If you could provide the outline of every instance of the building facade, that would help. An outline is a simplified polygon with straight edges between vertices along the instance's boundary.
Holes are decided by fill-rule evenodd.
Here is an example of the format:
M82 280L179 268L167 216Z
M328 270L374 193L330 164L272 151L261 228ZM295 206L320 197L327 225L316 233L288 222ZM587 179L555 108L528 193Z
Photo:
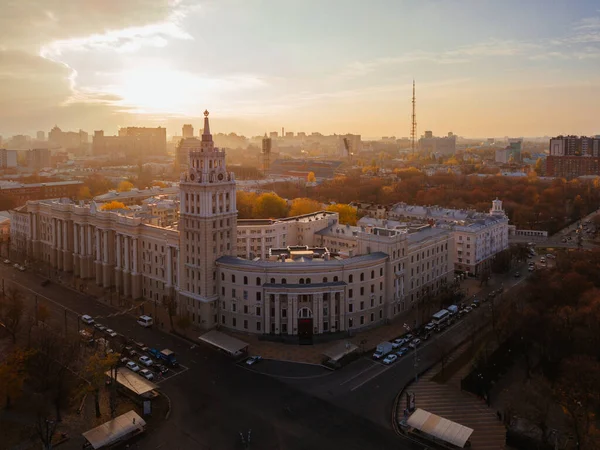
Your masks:
M546 161L545 175L551 177L559 177L570 179L588 175L600 175L600 137L570 136L559 136L550 139L549 148L549 154Z
M27 151L27 167L31 168L35 170L39 170L45 168L51 167L51 153L49 149L45 148L39 149L34 149Z
M40 264L53 270L73 273L74 279L92 283L133 299L145 299L160 307L175 298L179 314L187 314L195 325L204 329L220 327L249 333L287 335L308 339L317 334L354 332L381 324L410 309L424 296L436 293L453 280L454 236L445 228L422 227L417 230L395 230L378 227L362 228L339 225L337 213L323 212L272 221L237 221L235 177L225 167L225 151L215 148L206 112L200 145L189 150L187 170L182 174L180 185L180 208L177 228L152 225L132 212L101 211L94 203L76 203L66 199L33 201L14 211L11 228L13 249L31 264ZM350 229L347 241L353 252L344 254L323 230Z
M18 205L22 205L29 201L36 200L56 198L75 198L83 184L83 181L63 181L59 182L37 183L26 184L15 182L7 182L0 184L0 193L12 199Z
M160 127L153 128L139 127L128 127L119 129L118 136L105 136L103 130L98 130L94 132L92 143L92 151L94 155L109 155L114 156L123 155L127 157L143 158L145 156L165 155L167 142L166 139L166 128Z
M17 151L15 150L0 149L0 168L4 169L11 168L17 168Z

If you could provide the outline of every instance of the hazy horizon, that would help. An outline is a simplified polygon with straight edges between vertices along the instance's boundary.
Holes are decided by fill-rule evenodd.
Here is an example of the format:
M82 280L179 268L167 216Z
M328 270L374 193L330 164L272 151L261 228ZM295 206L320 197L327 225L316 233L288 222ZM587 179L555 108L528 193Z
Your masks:
M600 8L593 0L528 1L444 0L315 1L217 0L198 1L178 0L87 0L82 12L81 2L62 0L26 0L4 4L0 24L0 134L6 138L14 134L33 134L38 130L48 131L56 124L64 130L103 130L114 135L119 126L165 126L169 135L179 135L182 123L193 123L197 134L204 109L210 110L212 133L231 132L252 136L272 131L295 131L404 137L409 136L413 77L417 83L417 118L419 135L428 129L441 136L451 131L460 136L551 136L561 134L599 135L596 98L600 98Z

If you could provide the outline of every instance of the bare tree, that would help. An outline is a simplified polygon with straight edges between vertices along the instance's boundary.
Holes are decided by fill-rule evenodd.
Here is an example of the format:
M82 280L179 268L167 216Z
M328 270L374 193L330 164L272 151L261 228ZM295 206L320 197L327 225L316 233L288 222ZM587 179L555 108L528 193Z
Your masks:
M176 299L174 295L169 294L169 295L164 296L163 301L163 305L167 311L169 317L170 327L170 331L175 331L174 323L173 319L177 312L177 303Z
M0 319L11 336L14 344L16 342L16 337L20 329L20 326L25 312L25 308L21 291L11 287L6 290L6 292L0 299Z
M549 435L549 422L551 409L555 405L551 386L547 379L542 376L535 376L522 386L518 393L512 396L511 406L513 411L520 417L524 418L528 422L539 430L541 434L542 442L547 443Z

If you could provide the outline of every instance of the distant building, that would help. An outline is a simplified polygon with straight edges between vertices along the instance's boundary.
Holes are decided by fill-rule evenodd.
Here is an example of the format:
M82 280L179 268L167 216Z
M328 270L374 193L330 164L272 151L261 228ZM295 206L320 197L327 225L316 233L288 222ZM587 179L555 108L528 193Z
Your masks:
M313 160L304 159L277 159L271 163L269 173L273 176L288 176L306 178L309 172L314 172L316 178L334 178L335 170L341 165L342 161Z
M4 169L17 167L17 151L15 150L0 149L0 168Z
M503 164L507 164L512 162L519 163L522 161L521 153L522 149L522 139L509 139L509 145L502 149L497 149L495 153L495 162Z
M134 188L129 191L123 192L119 192L115 190L112 190L107 193L94 197L94 201L99 204L102 203L107 203L113 201L117 201L121 202L126 206L138 204L149 198L157 196L171 196L175 197L179 195L179 187L177 185L163 188L161 187L153 187L149 189L140 189Z
M194 137L194 129L192 125L190 124L184 124L182 128L182 136L185 140L185 138L190 138Z
M278 132L270 132L269 135L269 137L274 138L278 138Z
M83 183L82 181L65 181L61 182L35 183L27 184L12 182L5 182L0 184L0 194L13 199L19 205L24 205L27 201L60 198L74 198L78 193Z
M349 156L348 152L355 154L357 154L363 150L361 135L345 134L347 135L339 135L340 149L340 154L343 158ZM345 145L344 140L346 140L348 144L348 151Z
M45 132L43 131L38 131L36 137L37 140L40 141L44 141L45 139Z
M569 179L587 175L600 175L600 138L595 137L575 136L559 136L550 139L550 145L549 154L546 160L546 176L553 177L561 177Z
M105 136L103 130L95 131L92 146L93 155L105 155L116 156L122 154L127 157L135 157L142 158L145 156L162 155L166 155L166 129L162 127L153 128L137 127L128 127L119 129L118 136Z
M421 153L429 154L452 155L456 153L456 136L451 132L448 133L447 137L434 137L432 131L425 131L425 134L419 140L419 149Z
M293 138L294 136L294 132L286 132L285 135L286 138Z
M31 168L35 170L39 170L45 168L51 167L51 153L49 149L45 148L43 149L34 149L27 151L27 167Z
M87 132L80 130L77 132L64 132L56 125L48 134L48 145L51 147L60 147L71 150L76 152L85 150L87 146L89 137ZM38 140L42 140L38 136Z

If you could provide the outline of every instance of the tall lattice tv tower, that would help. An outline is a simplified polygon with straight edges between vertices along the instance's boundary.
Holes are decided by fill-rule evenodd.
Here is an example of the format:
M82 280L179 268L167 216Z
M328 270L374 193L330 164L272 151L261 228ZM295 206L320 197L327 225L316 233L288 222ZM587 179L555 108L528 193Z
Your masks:
M412 107L412 113L411 134L410 132L412 153L414 156L415 150L415 143L417 135L416 109L416 104L415 85L415 81L413 78L413 84Z

